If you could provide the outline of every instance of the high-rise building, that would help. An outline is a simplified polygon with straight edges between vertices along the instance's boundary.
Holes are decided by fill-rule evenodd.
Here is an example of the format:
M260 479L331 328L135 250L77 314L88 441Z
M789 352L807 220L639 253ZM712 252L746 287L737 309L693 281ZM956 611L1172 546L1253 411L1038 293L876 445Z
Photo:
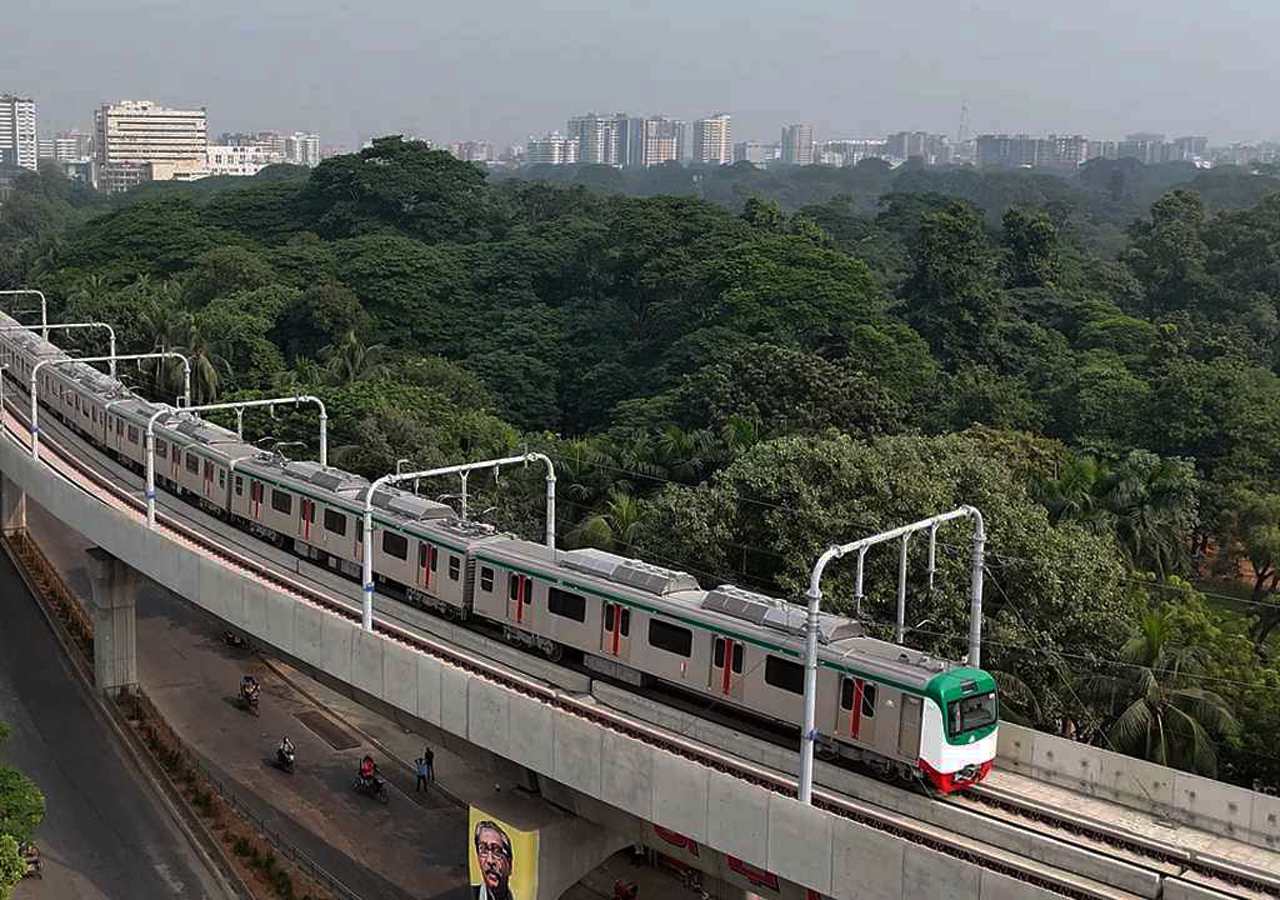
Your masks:
M173 109L158 106L150 101L122 101L116 104L104 104L95 114L96 152L100 170L100 182L109 193L127 190L142 181L198 178L205 173L208 146L206 111Z
M734 162L749 162L757 166L763 167L779 159L781 150L780 144L754 141L743 141L734 144Z
M221 145L208 145L206 153L206 169L209 175L216 176L228 175L233 176L253 176L266 167L280 161L275 155L259 145L250 143Z
M894 158L889 149L889 141L858 139L846 139L822 142L815 146L815 161L820 164L834 166L855 166L864 159L875 158L888 160Z
M321 159L320 154L320 137L314 133L295 132L284 138L282 151L283 159L287 162L294 164L313 168L319 165Z
M566 137L557 131L540 138L531 137L528 142L526 159L529 165L568 165L580 162L580 152L579 139L575 136Z
M468 162L490 163L498 161L498 152L496 146L492 142L484 141L466 141L462 142L453 142L448 145L448 152L458 160Z
M34 100L9 94L0 94L0 163L34 170L38 168L39 148L37 130L36 107Z
M621 113L606 117L593 113L582 116L570 118L567 124L567 138L579 140L579 161L586 164L621 166L625 164L624 151L628 133L627 127L628 117Z
M1037 138L1024 134L1011 136L987 134L978 136L976 143L976 162L979 167L995 167L999 168L1032 167L1074 170L1090 158L1092 150L1091 142L1082 135L1064 136L1050 135L1046 138Z
M92 158L94 154L93 141L93 134L75 129L58 132L54 138L54 159L63 162L81 161Z
M885 142L887 146L887 153L890 158L899 160L920 159L927 165L948 165L952 160L952 149L950 141L946 135L932 134L923 131L909 132L904 131L888 136Z
M803 124L794 124L782 127L781 142L781 163L792 165L811 165L814 161L814 137L812 125Z
M642 145L640 154L642 166L647 167L682 161L687 127L683 121L659 117L651 117L643 120Z
M696 163L728 165L733 161L733 147L731 137L731 118L728 114L718 113L710 117L697 120L693 123L692 161Z

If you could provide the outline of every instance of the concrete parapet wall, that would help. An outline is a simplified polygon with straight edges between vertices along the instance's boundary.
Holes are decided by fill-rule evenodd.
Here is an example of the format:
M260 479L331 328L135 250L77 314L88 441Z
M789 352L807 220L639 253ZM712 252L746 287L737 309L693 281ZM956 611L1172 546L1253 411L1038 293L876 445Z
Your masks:
M1080 743L1001 722L997 766L1059 785L1084 794L1104 798L1194 827L1269 849L1280 849L1280 799Z

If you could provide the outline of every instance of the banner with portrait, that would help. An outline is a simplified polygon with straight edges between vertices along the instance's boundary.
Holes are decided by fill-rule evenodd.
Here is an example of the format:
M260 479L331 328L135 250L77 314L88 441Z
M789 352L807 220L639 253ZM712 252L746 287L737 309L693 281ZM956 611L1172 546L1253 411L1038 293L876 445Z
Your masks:
M481 900L537 900L539 839L538 831L522 831L472 805L469 811L469 867L472 896Z

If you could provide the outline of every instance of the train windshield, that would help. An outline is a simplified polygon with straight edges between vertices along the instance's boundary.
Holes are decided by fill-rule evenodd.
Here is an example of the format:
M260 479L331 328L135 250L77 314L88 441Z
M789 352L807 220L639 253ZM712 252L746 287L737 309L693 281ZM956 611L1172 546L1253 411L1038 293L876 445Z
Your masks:
M997 694L993 691L988 693L965 698L951 703L949 707L949 730L953 736L994 724L997 719Z

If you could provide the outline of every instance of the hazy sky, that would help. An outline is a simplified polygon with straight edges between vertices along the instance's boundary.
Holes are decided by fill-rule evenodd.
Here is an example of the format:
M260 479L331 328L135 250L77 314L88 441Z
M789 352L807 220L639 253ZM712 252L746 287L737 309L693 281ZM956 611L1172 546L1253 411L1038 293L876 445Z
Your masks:
M435 0L199 0L4 0L0 89L35 97L42 130L92 125L92 110L103 102L127 98L208 108L211 136L226 130L314 129L327 144L351 144L374 134L409 130L438 141L473 138L510 143L563 126L568 115L594 110L691 118L721 110L732 113L735 139L776 139L783 121L812 122L820 139L881 136L889 131L922 129L955 135L962 101L968 100L973 131L1081 132L1110 139L1137 130L1209 135L1215 142L1280 138L1280 3L1275 0L797 0L580 0L439 2Z

